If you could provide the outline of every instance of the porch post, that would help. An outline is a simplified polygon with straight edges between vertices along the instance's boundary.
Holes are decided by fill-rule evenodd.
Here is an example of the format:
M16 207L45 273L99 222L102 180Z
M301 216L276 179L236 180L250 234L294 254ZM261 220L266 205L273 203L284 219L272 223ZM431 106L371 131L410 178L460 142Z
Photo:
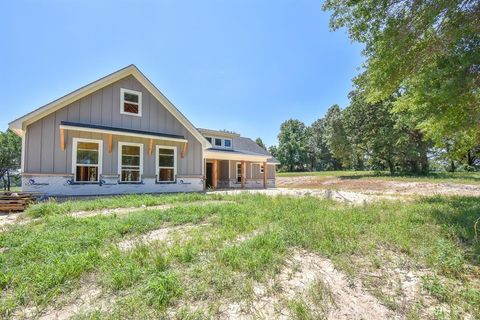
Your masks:
M246 166L245 161L241 161L241 187L243 188L245 187L246 171Z
M217 189L218 181L218 160L214 159L216 160L213 160L213 188L216 189Z
M267 186L267 162L263 162L263 181L264 187L266 190Z

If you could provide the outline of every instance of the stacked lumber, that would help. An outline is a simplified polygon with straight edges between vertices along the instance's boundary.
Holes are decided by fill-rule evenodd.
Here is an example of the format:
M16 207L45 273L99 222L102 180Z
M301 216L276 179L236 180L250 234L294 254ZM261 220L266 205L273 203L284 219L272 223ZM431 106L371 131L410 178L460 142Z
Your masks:
M39 195L34 193L16 192L4 192L0 194L0 212L24 211L29 204L36 202L36 199Z

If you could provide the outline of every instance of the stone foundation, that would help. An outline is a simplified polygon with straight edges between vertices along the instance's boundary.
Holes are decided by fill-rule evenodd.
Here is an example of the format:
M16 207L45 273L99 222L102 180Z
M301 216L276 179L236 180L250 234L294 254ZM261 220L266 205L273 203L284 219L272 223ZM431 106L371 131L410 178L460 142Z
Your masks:
M25 192L37 192L42 193L46 196L86 196L103 195L124 194L157 193L190 192L200 192L204 190L203 178L178 178L176 182L172 183L156 183L155 178L144 178L142 183L119 183L117 176L105 177L101 177L102 183L73 183L73 176L69 175L61 176L57 175L53 176L44 175L40 176L26 176L22 177L22 190Z

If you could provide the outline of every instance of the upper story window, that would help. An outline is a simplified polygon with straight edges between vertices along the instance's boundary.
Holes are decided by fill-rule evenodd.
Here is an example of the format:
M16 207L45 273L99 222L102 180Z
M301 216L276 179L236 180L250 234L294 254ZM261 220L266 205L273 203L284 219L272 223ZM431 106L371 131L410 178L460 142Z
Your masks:
M138 116L142 116L142 93L137 91L121 88L121 98L120 113L129 115Z
M226 138L214 137L209 136L205 137L207 141L211 143L214 147L221 148L232 148L232 139Z
M120 182L140 182L143 168L143 144L119 142L119 168Z
M75 182L98 182L102 167L102 140L96 140L74 138L73 143L72 172L73 170Z

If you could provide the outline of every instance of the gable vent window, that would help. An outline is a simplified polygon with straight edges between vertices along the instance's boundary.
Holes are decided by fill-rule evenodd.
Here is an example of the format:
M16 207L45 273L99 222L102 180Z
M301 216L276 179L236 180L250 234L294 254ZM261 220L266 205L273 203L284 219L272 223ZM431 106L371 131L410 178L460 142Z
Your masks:
M120 113L123 114L137 116L142 116L142 93L140 92L121 88L121 100Z

